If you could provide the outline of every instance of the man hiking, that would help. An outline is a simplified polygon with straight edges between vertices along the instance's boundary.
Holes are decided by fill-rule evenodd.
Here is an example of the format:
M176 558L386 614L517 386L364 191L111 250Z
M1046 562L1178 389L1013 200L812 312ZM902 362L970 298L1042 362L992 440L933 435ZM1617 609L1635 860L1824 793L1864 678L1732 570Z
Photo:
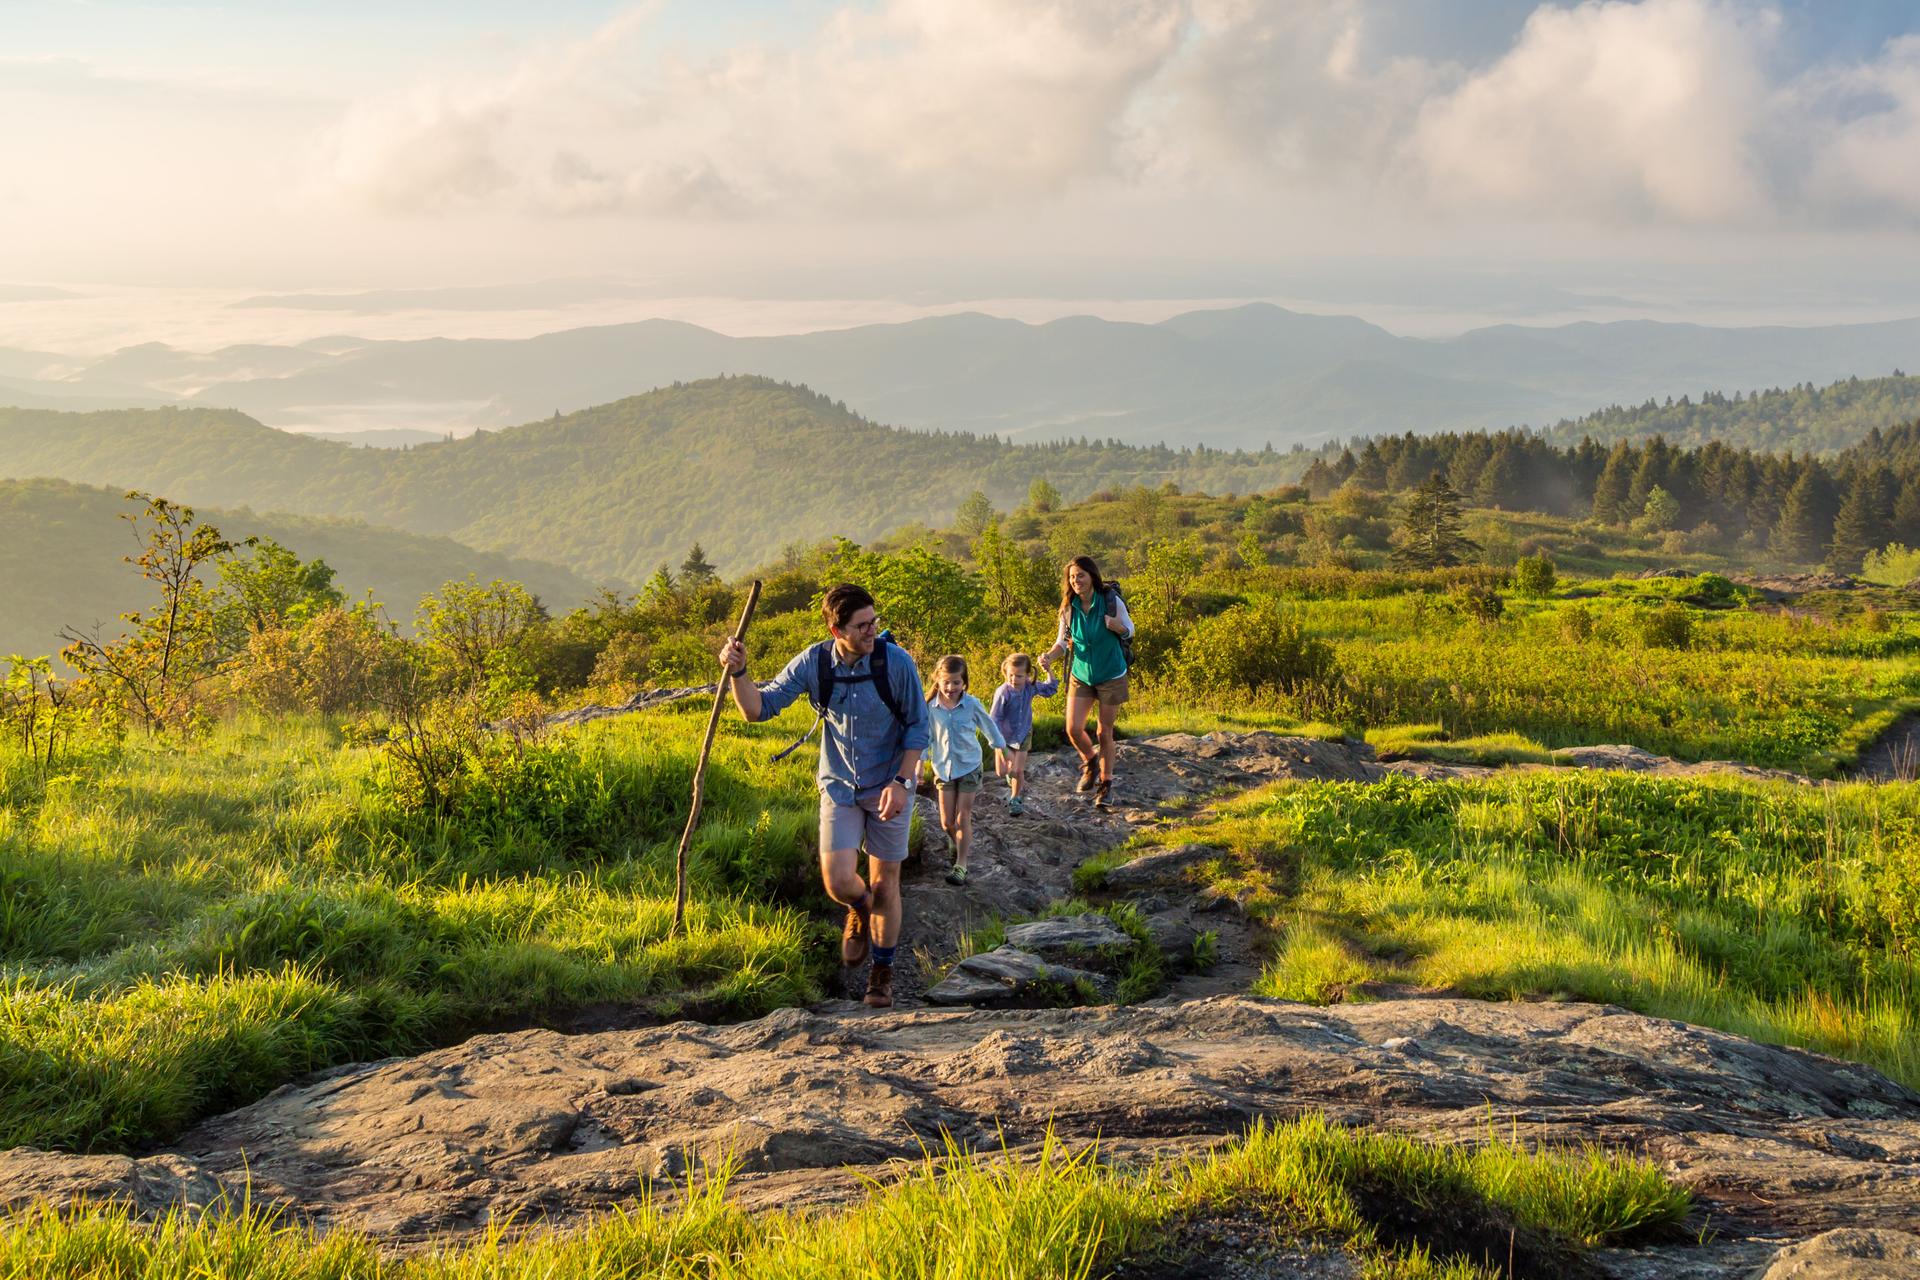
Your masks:
M907 851L915 779L929 739L927 717L916 667L906 651L879 636L874 599L863 587L843 583L828 592L821 607L831 637L801 650L772 681L758 686L748 678L744 645L730 638L719 657L734 700L749 723L771 719L804 694L818 710L822 732L819 760L819 853L823 882L830 897L848 908L842 939L842 963L851 968L873 958L864 1003L875 1008L892 1007L893 963L903 924L899 876ZM868 879L859 876L858 857L863 846L868 856Z

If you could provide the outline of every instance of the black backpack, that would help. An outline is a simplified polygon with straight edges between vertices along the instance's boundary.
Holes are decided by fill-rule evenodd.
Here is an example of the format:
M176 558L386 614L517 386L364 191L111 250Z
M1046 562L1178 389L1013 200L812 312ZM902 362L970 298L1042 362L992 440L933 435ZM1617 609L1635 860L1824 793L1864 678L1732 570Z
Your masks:
M810 700L816 711L816 720L800 738L771 758L776 763L799 748L824 723L835 686L873 682L882 701L897 722L905 723L906 717L891 686L887 655L889 649L895 647L890 631L881 631L869 660L869 672L863 675L838 675L834 669L834 648L831 642L821 643L816 649L816 674L817 694Z

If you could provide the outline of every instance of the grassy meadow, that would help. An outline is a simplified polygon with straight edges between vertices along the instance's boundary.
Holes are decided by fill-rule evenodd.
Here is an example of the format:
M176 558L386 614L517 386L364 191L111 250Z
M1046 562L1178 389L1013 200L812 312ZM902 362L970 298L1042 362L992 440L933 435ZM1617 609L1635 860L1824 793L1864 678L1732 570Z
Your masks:
M7 759L0 823L0 947L8 975L0 1006L0 1144L117 1151L163 1140L202 1115L244 1103L306 1070L421 1049L485 1027L531 1022L591 1002L623 1002L668 1015L744 1016L817 997L827 954L799 903L813 884L814 792L804 754L772 767L766 760L798 715L769 727L730 725L710 765L687 933L670 939L673 867L703 716L669 713L603 724L534 749L510 800L448 819L406 812L389 803L375 779L379 756L317 720L234 720L190 747L138 740L72 771L41 777L15 755Z
M1272 952L1256 991L1309 1003L1375 998L1379 984L1406 984L1487 999L1546 997L1601 1001L1864 1062L1909 1085L1920 1086L1920 787L1898 784L1810 788L1798 785L1541 770L1466 782L1392 778L1373 785L1282 783L1225 803L1190 824L1142 838L1144 843L1208 843L1222 851L1198 876L1208 887L1235 895L1269 934ZM1083 866L1077 878L1088 889L1132 849Z

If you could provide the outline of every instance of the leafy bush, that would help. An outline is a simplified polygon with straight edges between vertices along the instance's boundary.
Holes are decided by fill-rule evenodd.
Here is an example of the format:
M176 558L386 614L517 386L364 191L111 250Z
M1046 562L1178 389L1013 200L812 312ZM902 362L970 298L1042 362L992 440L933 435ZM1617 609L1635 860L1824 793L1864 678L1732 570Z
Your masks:
M1482 586L1469 586L1456 593L1455 598L1460 608L1470 617L1483 624L1490 624L1498 620L1505 612L1505 599L1493 588Z
M1176 683L1192 693L1204 696L1245 691L1250 697L1268 689L1291 696L1335 682L1338 674L1331 645L1307 633L1298 620L1271 604L1236 606L1196 624L1181 642L1171 665Z
M1867 553L1864 566L1859 576L1866 581L1899 588L1920 575L1920 548L1910 548L1900 543L1893 543L1881 550Z
M1521 595L1538 598L1551 594L1557 582L1555 565L1549 557L1543 553L1536 555L1523 557L1516 562L1513 571L1513 588Z
M1693 614L1686 606L1673 601L1643 615L1640 625L1642 643L1651 648L1686 649L1691 647L1693 636Z
M1561 637L1569 643L1585 643L1594 636L1595 624L1592 612L1583 605L1574 605L1561 611L1559 618L1559 626Z

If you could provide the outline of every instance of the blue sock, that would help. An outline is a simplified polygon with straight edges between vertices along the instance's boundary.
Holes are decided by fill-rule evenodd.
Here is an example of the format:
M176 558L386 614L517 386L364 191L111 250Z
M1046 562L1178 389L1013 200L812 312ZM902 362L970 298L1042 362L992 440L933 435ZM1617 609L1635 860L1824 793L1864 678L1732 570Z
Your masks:
M891 966L894 961L896 946L881 946L875 945L870 948L873 962L877 964Z

